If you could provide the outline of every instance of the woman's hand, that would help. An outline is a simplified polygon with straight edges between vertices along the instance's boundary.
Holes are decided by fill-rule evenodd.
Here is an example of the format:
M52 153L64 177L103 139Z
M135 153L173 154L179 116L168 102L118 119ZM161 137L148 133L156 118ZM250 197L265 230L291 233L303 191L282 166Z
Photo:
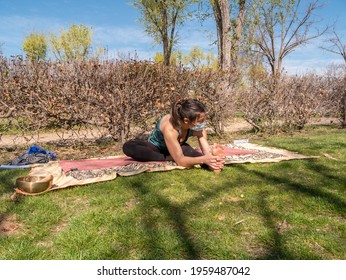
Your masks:
M222 168L223 170L225 159L225 158L221 156L214 156L210 154L209 155L205 155L204 158L203 163L208 165L209 166L211 170L216 171L221 171Z
M224 167L225 163L225 159L226 159L225 155L222 155L218 156L218 165L221 171Z
M215 171L220 171L224 168L225 160L225 156L223 155L219 156L218 155L217 163L218 169L213 170Z
M225 162L225 153L224 148L223 146L218 144L214 144L212 148L212 153L213 155L218 157L217 161L218 169L214 169L214 171L218 172L222 170L224 166Z

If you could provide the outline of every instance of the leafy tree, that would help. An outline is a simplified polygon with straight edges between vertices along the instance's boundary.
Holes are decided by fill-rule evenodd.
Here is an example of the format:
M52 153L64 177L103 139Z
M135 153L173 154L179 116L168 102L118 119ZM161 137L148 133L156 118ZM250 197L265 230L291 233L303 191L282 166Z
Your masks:
M210 52L205 55L206 67L209 68L216 69L214 70L218 69L218 63L217 59L214 54L215 53Z
M170 65L178 66L180 64L185 62L185 57L186 57L181 51L177 50L178 51L173 51L170 58ZM163 53L159 52L156 52L154 56L154 62L159 63L164 63L164 57Z
M156 52L154 56L154 62L157 63L163 63L164 61L164 57L162 52Z
M199 47L196 46L192 48L191 49L188 54L184 54L179 50L172 52L170 63L170 65L178 66L181 65L186 66L190 66L193 68L212 68L216 70L217 68L217 59L216 59L214 54L213 53L209 53L205 54ZM154 62L159 63L163 63L164 61L164 57L162 53L161 52L157 52L154 56Z
M170 60L175 63L173 64L175 65L181 65L185 63L185 57L186 57L183 53L182 51L178 50L177 50L173 52L173 59Z
M162 44L163 48L164 64L169 66L173 48L177 44L178 38L178 29L190 15L188 11L188 6L197 0L135 0L132 5L138 9L142 16L140 20L144 27L147 34L152 37L157 44Z
M231 40L231 61L233 69L237 70L238 68L238 64L240 48L240 44L242 36L245 23L247 8L246 4L250 2L252 2L248 0L238 0L237 2L238 8L236 12L237 14L235 19L231 21L232 28L233 30Z
M196 46L191 49L187 58L188 62L191 66L193 68L200 68L202 65L204 58L205 60L205 55L203 51L198 47L197 48Z
M37 61L44 60L46 59L47 51L48 46L47 41L45 34L41 33L31 33L25 37L25 39L22 44L26 57L32 61Z
M72 24L68 30L62 30L59 35L51 34L50 39L53 54L58 60L65 61L70 61L76 59L83 59L87 57L89 53L92 40L92 27L87 27L82 24L78 25Z

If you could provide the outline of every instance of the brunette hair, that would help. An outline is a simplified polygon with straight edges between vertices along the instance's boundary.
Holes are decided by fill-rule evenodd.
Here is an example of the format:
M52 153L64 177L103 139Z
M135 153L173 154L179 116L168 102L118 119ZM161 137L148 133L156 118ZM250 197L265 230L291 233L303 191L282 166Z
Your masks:
M205 105L200 101L196 99L188 98L190 99L183 99L178 101L173 104L171 112L173 126L177 128L180 127L181 123L183 122L184 118L186 118L191 122L195 121L201 114L206 112Z

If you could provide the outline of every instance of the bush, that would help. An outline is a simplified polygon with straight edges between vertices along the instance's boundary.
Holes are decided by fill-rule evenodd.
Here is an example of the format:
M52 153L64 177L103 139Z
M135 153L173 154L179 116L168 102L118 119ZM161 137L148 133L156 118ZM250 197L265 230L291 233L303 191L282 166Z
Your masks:
M224 117L232 112L228 106L232 90L229 75L211 70L188 70L177 67L167 67L149 62L132 60L126 61L78 61L57 63L47 62L24 61L17 59L10 61L2 58L0 62L1 84L0 94L3 105L0 114L8 119L11 125L23 133L27 132L34 133L47 128L62 128L68 130L75 129L102 128L116 140L125 141L141 131L148 131L160 116L169 112L172 103L181 98L192 97L198 98L204 101L209 109L210 123L218 133L222 132Z
M200 99L207 105L209 126L219 135L223 132L225 121L237 111L258 131L273 133L303 128L310 117L317 116L339 117L342 123L346 125L345 108L346 92L344 68L332 71L323 76L311 75L289 77L285 76L275 79L264 73L249 83L232 73L217 71L211 69L191 70L180 67L167 67L162 64L145 61L129 60L102 61L96 60L76 60L72 62L24 61L19 58L9 60L0 57L0 119L0 132L11 128L22 134L36 134L43 130L53 128L73 131L98 129L100 137L109 135L115 140L123 142L139 134L150 131L159 117L169 112L173 102L179 99L189 97Z
M289 131L303 128L311 117L323 117L321 116L335 117L339 116L341 110L340 105L342 98L340 87L344 87L344 82L339 76L327 75L325 76L311 75L301 76L283 76L276 79L266 76L252 84L239 90L237 96L237 110L243 113L245 119L258 131L273 133L281 131Z

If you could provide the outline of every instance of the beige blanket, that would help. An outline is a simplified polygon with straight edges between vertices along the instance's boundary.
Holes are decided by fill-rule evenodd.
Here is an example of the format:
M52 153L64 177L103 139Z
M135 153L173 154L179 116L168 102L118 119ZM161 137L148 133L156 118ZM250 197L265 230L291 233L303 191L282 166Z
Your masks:
M44 165L38 165L31 168L30 175L35 176L53 175L53 186L44 192L32 194L21 191L23 190L16 189L16 193L26 195L38 195L50 191L65 188L71 186L83 185L116 179L117 175L124 176L128 176L138 174L144 172L166 171L176 169L185 169L184 167L178 166L173 162L166 162L142 164L137 164L135 163L124 166L119 166L112 168L104 168L96 170L81 170L71 171L64 173L59 163L60 162L50 162ZM248 163L264 163L277 162L286 160L316 158L315 157L307 156L286 150L260 146L255 144L247 143L243 143L235 145L231 144L226 146L237 149L243 149L247 151L253 151L256 153L250 154L226 156L225 164Z

